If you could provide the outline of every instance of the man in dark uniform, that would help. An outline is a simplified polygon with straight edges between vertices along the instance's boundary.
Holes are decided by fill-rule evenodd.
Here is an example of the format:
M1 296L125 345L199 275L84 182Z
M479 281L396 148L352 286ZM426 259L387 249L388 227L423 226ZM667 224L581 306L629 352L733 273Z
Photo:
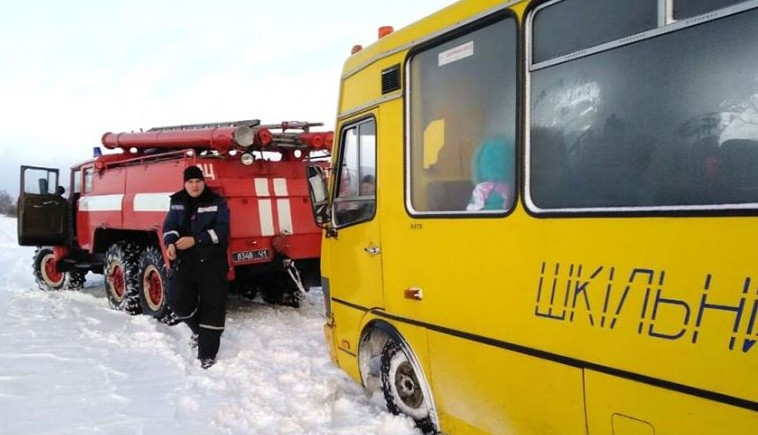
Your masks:
M184 170L184 189L171 195L170 208L163 225L163 236L168 256L172 263L173 274L170 279L167 293L169 305L179 320L184 320L192 332L190 347L197 346L202 368L206 369L215 364L221 335L224 329L226 304L228 288L227 273L227 249L229 233L229 210L226 199L206 188L202 171L197 166L190 166Z

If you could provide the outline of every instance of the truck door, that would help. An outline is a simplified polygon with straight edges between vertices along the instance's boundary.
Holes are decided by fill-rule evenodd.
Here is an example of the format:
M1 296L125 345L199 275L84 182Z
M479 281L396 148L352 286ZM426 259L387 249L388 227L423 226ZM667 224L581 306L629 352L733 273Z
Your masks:
M65 244L68 238L68 205L66 199L57 192L59 177L58 169L25 166L21 166L21 192L18 202L18 240L20 245L25 246L56 245Z
M324 242L329 253L330 286L332 299L336 302L343 301L368 308L383 307L382 268L379 221L376 217L377 210L376 191L376 123L374 118L364 118L346 125L341 130L339 160L334 170L336 182L333 194L333 204L332 215L336 236L327 238Z

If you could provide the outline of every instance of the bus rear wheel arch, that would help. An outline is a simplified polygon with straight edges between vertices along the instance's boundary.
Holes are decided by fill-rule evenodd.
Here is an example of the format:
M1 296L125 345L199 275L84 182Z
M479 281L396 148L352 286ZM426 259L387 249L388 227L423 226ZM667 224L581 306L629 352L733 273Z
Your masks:
M437 419L430 388L416 358L407 342L390 326L382 322L378 322L365 330L361 337L358 356L360 373L365 388L371 393L381 389L388 411L396 415L404 414L413 419L418 427L426 434L438 433Z

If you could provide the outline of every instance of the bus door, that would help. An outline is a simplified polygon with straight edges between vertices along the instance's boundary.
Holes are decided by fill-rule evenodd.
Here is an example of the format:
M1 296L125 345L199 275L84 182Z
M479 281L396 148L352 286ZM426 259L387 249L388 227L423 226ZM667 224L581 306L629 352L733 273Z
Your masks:
M328 270L335 272L329 274L332 299L340 306L339 301L345 301L368 309L383 306L382 273L382 249L380 245L380 228L379 221L376 217L377 210L376 193L376 123L374 117L366 118L344 125L341 132L338 160L335 166L332 217L333 229L329 230L332 236L325 239L325 248L328 252ZM341 343L342 339L338 338L336 343Z

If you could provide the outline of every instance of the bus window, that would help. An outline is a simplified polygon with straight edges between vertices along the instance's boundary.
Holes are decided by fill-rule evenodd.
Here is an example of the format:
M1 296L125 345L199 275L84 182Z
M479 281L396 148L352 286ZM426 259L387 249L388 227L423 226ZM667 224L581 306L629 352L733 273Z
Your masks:
M758 204L758 173L751 169L758 166L758 44L754 35L744 33L744 29L758 28L758 9L727 16L625 45L620 45L592 55L541 68L538 64L531 73L529 163L528 185L531 204L540 210L583 209L596 210L634 208L722 208L726 203L740 208Z
M409 208L415 213L457 213L506 212L514 204L515 182L514 154L516 109L516 30L515 19L501 19L483 26L477 26L467 33L423 49L413 54L408 64L410 83L409 112L411 128L409 134Z
M375 189L376 185L376 134L375 123L372 118L358 123L344 129L342 135L342 151L340 157L337 191L335 201L335 223L339 226L344 226L355 223L370 220L374 215L376 203Z
M533 26L533 63L541 62L655 28L657 23L658 0L566 0L546 6L538 11L534 17Z
M739 3L745 2L747 0L676 0L673 5L673 16L675 20L684 19L702 14Z

